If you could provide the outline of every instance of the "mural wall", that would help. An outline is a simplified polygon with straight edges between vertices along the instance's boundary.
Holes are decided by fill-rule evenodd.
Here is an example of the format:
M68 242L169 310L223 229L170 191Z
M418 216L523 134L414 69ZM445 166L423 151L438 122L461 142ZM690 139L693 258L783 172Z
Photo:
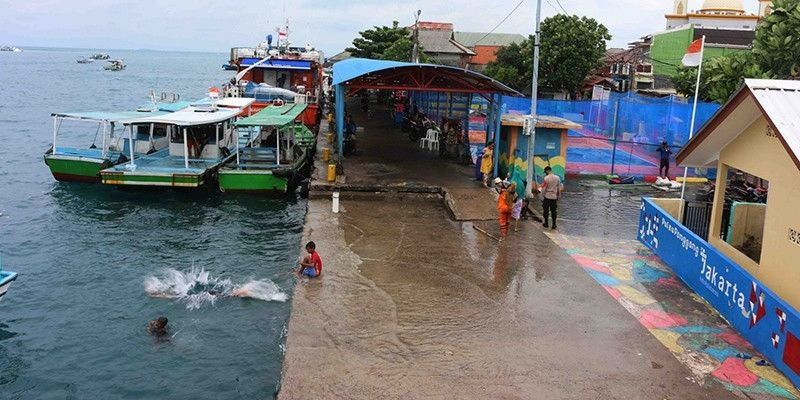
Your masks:
M800 314L742 268L685 227L649 199L642 199L638 236L639 240L661 258L687 285L708 302L745 338L791 380L796 387L800 384Z
M499 147L499 175L517 183L517 187L524 195L524 183L527 177L527 156L528 136L520 134L521 128L516 126L502 126ZM534 156L535 174L537 182L541 182L545 166L550 166L554 174L559 175L563 182L565 178L566 167L567 133L563 130L544 128L537 128L536 139L534 143Z

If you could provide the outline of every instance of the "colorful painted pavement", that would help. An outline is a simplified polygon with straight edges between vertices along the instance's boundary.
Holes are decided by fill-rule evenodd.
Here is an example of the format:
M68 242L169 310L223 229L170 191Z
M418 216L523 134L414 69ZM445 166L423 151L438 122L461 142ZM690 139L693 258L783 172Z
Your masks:
M612 241L607 239L575 236L547 232L548 236L563 249L614 298L633 315L694 374L692 380L703 386L712 379L720 382L731 391L742 397L751 398L800 398L800 392L777 370L768 363L762 366L764 358L745 340L728 325L715 310L686 286L651 252L638 242L632 240Z

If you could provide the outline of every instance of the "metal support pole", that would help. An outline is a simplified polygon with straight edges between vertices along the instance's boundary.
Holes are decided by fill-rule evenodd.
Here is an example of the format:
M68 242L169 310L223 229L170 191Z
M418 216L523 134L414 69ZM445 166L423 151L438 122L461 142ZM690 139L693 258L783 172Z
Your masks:
M540 29L541 11L541 0L537 0L537 6L535 22L535 29L532 82L531 86L532 90L531 97L531 115L533 119L532 123L530 136L528 139L527 153L528 159L526 182L526 197L533 198L534 173L535 165L535 159L534 155L536 131L538 92L538 78L540 43L541 35Z
M107 143L106 139L108 122L107 120L103 120L103 131L102 144L102 148L101 157L104 158L106 157L107 149Z
M189 167L188 147L187 134L187 129L185 126L183 129L183 135L184 153L185 169L188 169Z
M58 117L54 115L53 120L53 142L52 155L56 155L56 143L58 127Z
M217 147L217 149L218 151L220 147L220 139L219 135L220 127L220 123L216 123L218 124L215 124L215 135ZM218 152L217 157L218 159L219 157L219 150Z
M236 145L235 149L236 153L236 161L238 167L240 164L240 156L239 151L240 153L239 141L238 128L235 128L233 133L234 135Z
M129 144L130 162L131 166L135 166L134 159L134 151L133 130L133 125L128 125L129 135Z
M276 163L279 167L280 163L280 157L281 159L280 150L281 134L281 130L280 126L277 130L277 135L276 140L277 138L276 151Z
M610 174L612 175L614 174L616 153L617 145L617 123L619 104L619 100L616 100L615 103L613 120L612 133L612 146L613 146L612 150L611 169Z
M154 123L152 123L150 124L149 137L149 142L153 148L155 147L154 142ZM149 152L149 149L148 150Z
M492 122L494 126L495 138L495 146L493 154L494 155L493 166L493 176L498 177L499 164L500 150L499 142L501 137L500 133L501 119L501 95L497 94L494 107L495 109L493 114L494 118Z
M696 113L699 92L699 88L703 62L705 40L705 36L703 34L701 44L701 53L696 82L696 88L693 103L692 115L689 134L689 141L693 137ZM686 182L688 175L688 167L684 167L683 180L681 190L681 218L683 215L684 202Z
M343 157L344 136L345 103L344 88L341 83L340 84L335 85L335 114L337 135L338 151L339 157Z

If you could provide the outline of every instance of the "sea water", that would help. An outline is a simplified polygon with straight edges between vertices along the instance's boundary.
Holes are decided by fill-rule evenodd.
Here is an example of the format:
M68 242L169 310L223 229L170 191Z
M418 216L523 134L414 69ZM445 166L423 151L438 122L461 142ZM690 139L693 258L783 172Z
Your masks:
M278 388L293 277L288 271L298 258L305 202L295 199L224 195L212 192L124 191L103 185L56 183L41 158L52 142L52 112L132 110L146 102L149 90L173 92L188 100L204 97L208 88L229 80L234 73L220 69L227 54L139 51L51 49L27 49L22 53L0 53L0 251L4 268L18 272L20 276L0 303L0 399L128 398L200 399L205 398L271 398ZM97 126L66 121L64 141L71 145L90 145ZM126 61L128 68L119 72L103 71L103 61L77 65L76 58L103 51ZM170 341L156 341L146 333L146 322L163 315L169 319Z

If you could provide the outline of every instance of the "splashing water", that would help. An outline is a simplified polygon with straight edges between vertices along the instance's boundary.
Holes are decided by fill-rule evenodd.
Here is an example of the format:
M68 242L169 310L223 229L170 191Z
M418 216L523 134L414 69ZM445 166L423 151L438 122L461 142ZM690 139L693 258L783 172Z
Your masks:
M239 286L233 284L229 278L213 278L210 273L202 268L193 267L189 272L183 272L173 269L164 269L162 276L147 276L144 281L144 287L147 294L152 297L175 299L186 304L187 309L197 309L206 304L214 305L218 299L229 297L246 297L266 301L274 301L285 302L288 297L286 293L281 292L277 285L269 279L251 280Z

